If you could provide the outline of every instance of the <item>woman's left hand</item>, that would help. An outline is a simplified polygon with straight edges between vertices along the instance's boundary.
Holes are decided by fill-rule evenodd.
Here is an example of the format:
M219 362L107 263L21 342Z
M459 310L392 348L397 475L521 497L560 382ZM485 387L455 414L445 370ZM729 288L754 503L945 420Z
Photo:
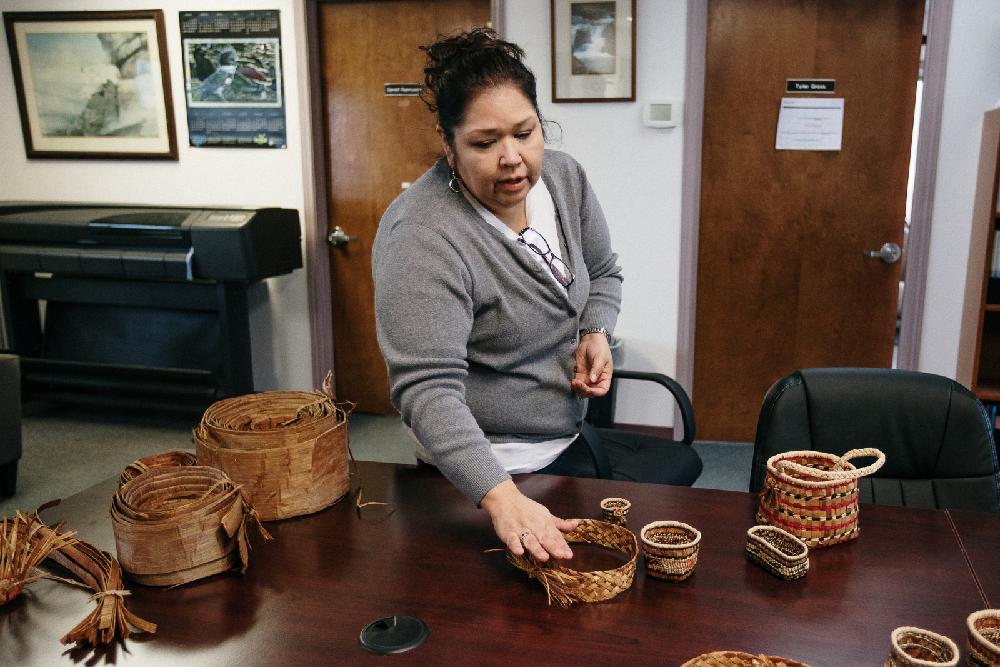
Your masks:
M612 374L612 357L606 336L599 332L586 335L581 338L575 353L575 373L571 383L571 390L582 398L599 397L605 395L609 391Z

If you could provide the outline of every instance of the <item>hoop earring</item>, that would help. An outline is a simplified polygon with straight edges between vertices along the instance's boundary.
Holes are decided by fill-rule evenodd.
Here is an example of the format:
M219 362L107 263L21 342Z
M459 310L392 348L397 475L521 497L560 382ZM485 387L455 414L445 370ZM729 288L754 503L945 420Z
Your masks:
M461 193L461 189L457 186L461 181L456 172L454 168L451 168L449 176L448 188L455 193Z

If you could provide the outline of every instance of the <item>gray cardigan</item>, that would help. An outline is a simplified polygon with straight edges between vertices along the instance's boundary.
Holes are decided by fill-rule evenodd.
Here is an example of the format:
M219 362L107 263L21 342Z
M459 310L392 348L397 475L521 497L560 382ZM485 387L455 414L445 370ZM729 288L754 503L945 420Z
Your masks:
M388 207L381 220L372 251L377 336L389 370L391 400L437 466L460 491L477 504L492 487L510 478L491 451L489 442L539 441L577 434L587 403L570 392L579 329L598 326L613 331L619 311L622 279L603 213L580 165L567 154L546 150L541 174L554 201L567 252L563 258L576 276L568 291L561 290L523 244L510 240L482 220L463 195L449 191L447 164L441 159Z

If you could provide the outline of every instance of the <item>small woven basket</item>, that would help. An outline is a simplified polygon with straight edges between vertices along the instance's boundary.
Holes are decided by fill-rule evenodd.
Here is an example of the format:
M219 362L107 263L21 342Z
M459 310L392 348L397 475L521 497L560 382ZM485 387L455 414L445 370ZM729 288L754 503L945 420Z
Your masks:
M811 667L805 663L777 656L756 655L748 653L733 651L717 651L703 654L685 662L681 667Z
M631 506L631 502L624 498L609 497L602 500L600 504L605 521L625 526L627 523L627 516Z
M981 667L1000 667L1000 609L985 609L969 615L967 620L968 634L967 639L968 657L967 661L970 666Z
M168 466L188 466L197 465L197 459L194 453L178 450L176 451L169 451L141 458L126 466L120 476L119 487L129 481L152 468Z
M948 637L920 628L906 626L897 628L891 634L891 651L883 667L953 667L958 664L959 652L957 645Z
M647 572L652 577L668 581L683 581L691 575L697 562L700 545L701 533L690 525L676 521L655 521L644 526L640 532Z
M808 548L806 544L788 532L773 526L761 525L750 528L747 532L746 550L749 558L775 575L787 580L793 580L805 576L809 569Z
M638 545L634 534L626 528L612 523L591 519L580 519L577 528L563 535L569 543L588 543L611 548L624 554L627 560L624 564L611 570L593 571L577 571L558 564L553 558L543 563L536 560L526 550L523 556L517 556L508 550L507 557L512 564L540 582L545 587L549 605L554 601L565 608L575 602L597 602L610 599L630 588L633 583L638 553Z
M112 499L111 516L119 562L133 581L152 586L166 586L186 583L237 567L244 573L249 561L248 522L255 521L264 539L270 539L237 487L220 469L204 466L162 466L153 468L122 485Z
M339 501L349 492L348 446L348 416L353 406L335 404L330 395L318 392L274 391L234 397L216 402L208 408L194 434L199 464L220 468L237 484L241 486L262 520L274 520L314 513Z
M794 451L777 454L768 459L764 487L760 495L756 518L758 523L774 525L798 537L810 548L824 547L855 539L859 536L858 517L858 479L877 471L885 463L885 455L877 448L850 450L841 457L827 453L811 451ZM875 457L877 461L866 467L857 469L849 462L852 458Z

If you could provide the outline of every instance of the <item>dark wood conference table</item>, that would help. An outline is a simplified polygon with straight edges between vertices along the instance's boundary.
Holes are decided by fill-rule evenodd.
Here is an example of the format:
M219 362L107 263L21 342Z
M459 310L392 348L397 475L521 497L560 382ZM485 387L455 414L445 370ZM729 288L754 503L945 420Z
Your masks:
M952 637L964 652L966 615L1000 601L1000 576L996 572L1000 516L862 505L860 540L811 552L811 569L804 579L786 583L745 559L745 532L753 523L756 496L746 493L534 475L516 476L520 488L561 516L600 518L599 500L617 495L632 500L629 527L636 531L652 520L675 519L694 525L704 534L696 572L686 582L670 583L646 577L641 555L633 587L607 603L548 606L543 588L490 549L499 546L485 513L471 506L444 478L431 469L362 462L359 467L365 500L383 500L391 506L355 509L352 498L314 515L266 524L276 539L268 544L256 538L247 574L227 573L168 590L132 585L128 606L139 615L160 625L156 635L134 636L121 646L93 651L64 648L57 639L92 609L85 592L50 581L35 582L27 595L0 609L0 664L155 664L238 665L393 663L408 664L677 664L711 650L738 650L784 656L819 666L880 665L889 652L889 632L903 624L926 628ZM46 520L62 519L84 539L115 553L107 509L116 481L110 479L45 512ZM391 656L372 655L359 644L360 629L375 619L398 614L417 615L431 630L425 643L409 652Z

